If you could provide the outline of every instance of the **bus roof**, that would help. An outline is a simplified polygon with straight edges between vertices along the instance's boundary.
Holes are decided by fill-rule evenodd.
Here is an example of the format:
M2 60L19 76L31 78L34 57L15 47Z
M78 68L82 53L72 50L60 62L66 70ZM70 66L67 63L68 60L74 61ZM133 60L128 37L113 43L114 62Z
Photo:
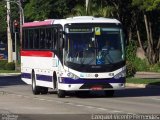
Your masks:
M39 21L29 22L23 24L23 27L34 27L43 26L47 26L52 24L53 20L47 20L43 21Z
M34 27L43 26L47 26L53 24L61 24L63 27L65 24L74 23L113 23L120 24L120 22L118 20L114 19L101 17L85 16L78 16L76 17L72 17L64 19L52 19L41 21L37 21L25 23L24 22L23 27Z

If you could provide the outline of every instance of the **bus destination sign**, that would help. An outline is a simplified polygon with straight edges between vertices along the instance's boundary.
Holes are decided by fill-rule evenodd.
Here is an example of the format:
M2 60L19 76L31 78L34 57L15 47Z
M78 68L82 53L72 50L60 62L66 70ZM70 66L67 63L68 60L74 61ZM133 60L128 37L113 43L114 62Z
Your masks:
M69 28L69 32L72 32L70 33L75 32L81 32L79 33L83 32L81 33L88 32L86 33L91 32L92 32L92 29L86 28Z

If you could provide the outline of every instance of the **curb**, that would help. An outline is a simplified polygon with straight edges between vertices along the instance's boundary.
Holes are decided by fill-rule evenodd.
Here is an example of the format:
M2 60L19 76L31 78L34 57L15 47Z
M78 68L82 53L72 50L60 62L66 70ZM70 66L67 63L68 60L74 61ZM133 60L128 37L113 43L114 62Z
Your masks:
M22 74L20 73L0 73L0 77L1 77L14 76L18 76Z
M129 83L124 84L126 85L126 87L140 88L160 88L160 86L159 85L155 85L141 84L137 84Z
M156 79L160 79L160 73L158 72L135 72L137 73L133 76L136 78L143 78L143 79L147 78Z

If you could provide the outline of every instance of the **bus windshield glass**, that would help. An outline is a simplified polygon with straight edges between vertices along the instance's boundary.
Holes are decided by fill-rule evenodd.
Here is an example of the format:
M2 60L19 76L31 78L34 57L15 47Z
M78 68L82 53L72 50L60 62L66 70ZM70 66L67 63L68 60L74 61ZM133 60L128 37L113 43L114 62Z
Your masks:
M113 64L118 63L124 61L124 45L123 36L121 28L115 28L101 27L93 26L88 28L84 27L66 27L65 30L66 39L65 46L65 59L64 57L65 62L73 63L77 64L90 65L102 65Z

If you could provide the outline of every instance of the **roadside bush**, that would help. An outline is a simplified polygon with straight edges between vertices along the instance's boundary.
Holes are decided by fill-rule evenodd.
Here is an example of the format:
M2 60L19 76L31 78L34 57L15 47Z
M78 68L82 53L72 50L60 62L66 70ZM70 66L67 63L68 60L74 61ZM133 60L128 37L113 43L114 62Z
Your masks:
M130 42L126 48L126 57L127 61L134 62L136 55L137 45L136 41L133 40L131 41Z
M149 70L153 72L160 72L160 61L159 63L152 65L151 65Z
M149 71L150 66L149 65L149 64L146 59L142 60L142 59L136 57L133 63L135 67L136 71Z
M133 63L129 61L126 62L127 72L126 70L127 77L133 77L136 72L136 69Z
M0 70L4 70L5 68L6 63L7 65L7 60L0 60Z
M126 71L127 77L131 77L134 76L135 72L136 74L136 69L134 65L134 63L136 55L137 44L136 41L133 40L131 41L130 42L126 48L126 60L127 60L126 64L127 70Z
M5 69L8 70L15 70L15 63L13 62L9 62L11 63L8 63L5 65Z

